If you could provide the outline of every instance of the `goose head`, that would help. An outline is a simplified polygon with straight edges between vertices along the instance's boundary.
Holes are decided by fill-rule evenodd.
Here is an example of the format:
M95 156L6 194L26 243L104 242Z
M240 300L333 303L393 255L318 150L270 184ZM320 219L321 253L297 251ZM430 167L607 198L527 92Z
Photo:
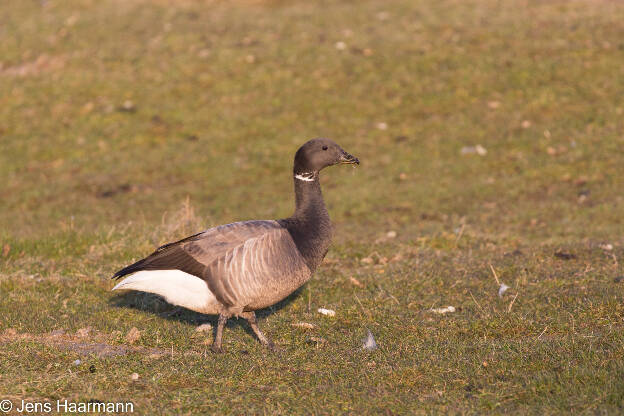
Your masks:
M295 156L294 170L296 174L309 173L317 173L326 167L341 164L359 164L360 163L358 158L348 153L332 140L325 138L315 138L307 142L298 149Z

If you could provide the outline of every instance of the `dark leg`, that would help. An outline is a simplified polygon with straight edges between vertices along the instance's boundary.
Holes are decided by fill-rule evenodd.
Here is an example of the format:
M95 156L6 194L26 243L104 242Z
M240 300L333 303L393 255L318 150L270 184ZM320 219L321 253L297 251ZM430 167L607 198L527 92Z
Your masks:
M212 346L212 351L216 353L223 353L222 346L222 337L223 329L227 321L227 316L223 314L219 314L217 330L214 342Z
M251 311L249 312L245 312L240 315L247 320L250 326L258 338L261 343L266 346L271 350L275 351L276 348L272 341L265 336L260 330L257 324L256 315L255 317L255 312Z

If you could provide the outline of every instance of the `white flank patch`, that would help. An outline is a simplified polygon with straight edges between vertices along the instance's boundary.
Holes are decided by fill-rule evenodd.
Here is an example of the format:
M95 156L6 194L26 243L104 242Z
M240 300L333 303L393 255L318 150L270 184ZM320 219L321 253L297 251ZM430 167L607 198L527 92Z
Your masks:
M217 302L216 298L209 289L205 281L195 276L179 270L151 270L149 271L140 271L133 274L126 278L115 286L112 290L118 290L122 289L135 290L157 294L165 298L166 302L200 312L205 311L207 307Z

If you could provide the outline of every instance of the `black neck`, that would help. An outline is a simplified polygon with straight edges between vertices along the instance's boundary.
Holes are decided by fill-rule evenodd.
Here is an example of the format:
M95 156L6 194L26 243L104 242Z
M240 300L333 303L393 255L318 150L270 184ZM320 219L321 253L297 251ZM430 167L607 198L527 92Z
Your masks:
M318 171L312 175L295 175L294 181L295 193L295 212L291 217L283 221L309 268L313 272L323 259L331 242L332 229L330 219L326 209L321 190Z
M294 178L295 200L295 212L292 216L304 220L313 220L319 215L323 215L327 216L327 212L325 206L320 184L319 174L316 172L309 174L295 174Z

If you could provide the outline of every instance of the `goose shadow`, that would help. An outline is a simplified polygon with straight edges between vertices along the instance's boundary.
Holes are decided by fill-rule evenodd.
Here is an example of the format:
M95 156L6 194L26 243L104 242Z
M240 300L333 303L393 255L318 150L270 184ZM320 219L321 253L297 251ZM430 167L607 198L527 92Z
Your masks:
M218 323L218 315L208 315L193 311L180 306L173 305L166 302L160 295L137 291L126 291L114 295L108 300L109 305L116 308L133 309L155 315L167 320L180 322L192 326L197 326L206 323L210 323L213 328L213 338L216 334L216 330ZM306 285L303 285L283 300L267 308L255 311L260 325L262 320L290 305L294 301L301 296L302 292ZM257 338L253 331L245 319L235 319L229 318L225 328L234 328L238 326L242 327L246 333L250 335L257 340Z

